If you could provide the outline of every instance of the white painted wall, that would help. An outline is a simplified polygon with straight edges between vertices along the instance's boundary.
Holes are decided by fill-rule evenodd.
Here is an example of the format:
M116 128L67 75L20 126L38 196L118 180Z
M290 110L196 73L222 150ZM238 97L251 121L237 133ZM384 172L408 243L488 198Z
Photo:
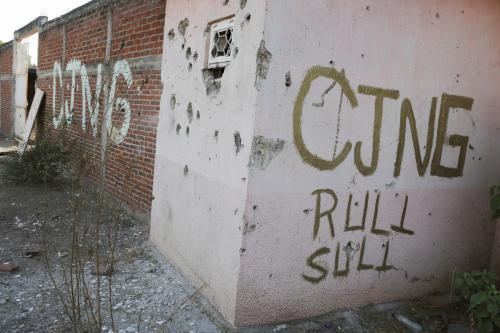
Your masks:
M493 236L493 226L489 219L488 188L500 180L500 156L498 146L500 139L500 87L497 82L500 75L500 4L496 1L418 1L408 2L380 1L274 0L268 1L264 38L273 59L258 99L255 136L284 140L284 148L264 170L255 167L250 169L246 222L256 226L244 236L236 315L236 324L279 321L315 315L339 308L411 297L449 288L453 270L488 267ZM338 152L349 139L353 145L347 158L334 170L320 170L304 162L294 142L292 121L295 102L306 73L315 65L344 71L359 105L352 109L344 96L339 129ZM432 176L429 167L421 178L417 172L410 133L408 126L400 177L393 177L397 151L401 105L404 98L410 98L415 113L422 154L424 150L431 99L437 96L436 129L443 93L466 96L473 99L472 111L450 110L442 164L452 167L457 164L459 149L446 146L450 134L469 136L463 176L452 178ZM334 152L340 91L339 84L326 95L324 107L314 107L333 80L321 77L312 82L310 91L305 97L301 122L305 145L313 154L331 161ZM375 98L358 92L359 85L399 90L399 99L384 99L379 162L375 172L367 176L361 175L354 163L354 146L357 141L362 141L361 158L366 165L371 161ZM363 263L382 266L386 243L390 244L386 264L394 267L388 271L358 270L360 249L353 253L348 276L334 277L336 246L340 244L339 271L345 268L346 253L343 248L350 241L359 246L366 235L366 243ZM317 238L313 239L316 197L312 192L319 189L332 189L338 197L338 204L333 213L335 236L331 238L326 215L322 218ZM370 191L365 231L344 231L348 196L352 192L351 222L355 225L360 224L365 191ZM325 278L316 284L307 281L301 276L322 277L322 272L306 264L306 258L324 246L331 252L320 256L313 261L328 270ZM371 233L376 193L381 194L377 227L390 232L387 236ZM412 236L391 230L391 225L399 225L406 195L408 199L405 227L415 232ZM324 194L321 211L332 207L332 197ZM285 75L290 70L292 85L286 88ZM437 143L435 134L430 164Z
M282 321L321 314L339 308L418 296L449 288L453 271L489 267L493 240L493 224L489 222L488 187L500 181L500 156L498 148L500 134L499 41L500 4L496 1L417 1L398 3L393 1L303 0L249 1L242 11L239 1L192 1L172 0L167 3L162 79L164 84L157 144L151 239L197 286L208 285L203 292L232 324L241 325ZM207 96L201 72L204 66L207 22L235 13L235 39L239 52L224 74L218 96ZM432 99L436 97L435 121L429 162L421 177L418 172L408 123L400 176L394 176L399 141L401 106L406 97L413 107L421 152L425 154L428 122ZM365 94L361 85L393 90L394 99L384 98L378 164L373 172L361 173L354 160L356 142L361 142L360 159L369 166L372 156L375 97ZM444 121L443 94L464 96L461 106L472 103L470 110L450 109L448 122ZM452 134L459 135L450 142L467 140L463 171L453 175L438 165L455 168L461 149L448 146ZM325 162L337 156L349 140L352 145L344 161L334 168L328 163L315 164L303 154L304 149ZM323 76L343 73L352 91L350 103L345 93L340 101L340 83L328 91L333 79ZM360 225L366 192L369 196L364 230L345 231L347 207L351 194L350 225ZM331 215L335 233L332 238L327 214L320 216L318 232L314 238L315 215L332 208L333 196L334 192L338 202ZM300 150L300 140L294 137L294 107L303 106L295 125L303 135L304 148ZM322 66L307 92L302 83L313 66ZM178 23L187 17L190 22L184 39L177 30ZM236 154L234 133L239 131L244 147ZM444 140L441 162L435 153L439 137ZM188 46L199 55L198 61L185 57ZM267 72L265 59L271 59L266 77L256 81L256 72ZM345 267L347 251L351 257L348 274L340 274ZM377 194L379 198L377 225L373 226ZM187 106L192 102L194 118L189 122ZM339 249L337 272L342 276L334 276L337 245ZM398 229L403 214L406 233ZM323 190L317 208L315 191ZM325 90L324 106L316 106ZM319 250L323 252L307 262L307 258ZM176 100L173 110L170 105L172 93ZM175 39L167 37L173 27ZM340 123L336 120L341 102Z
M173 0L167 1L164 50L162 69L163 92L157 139L154 188L154 197L151 220L151 239L166 256L174 262L197 287L207 284L203 292L217 307L228 320L234 321L236 293L242 236L243 215L245 210L248 170L247 166L253 130L257 91L254 87L255 67L255 55L261 39L265 6L263 0L249 2L243 11L237 1L231 1L225 6L222 1ZM235 14L234 40L239 52L223 75L221 90L216 96L207 96L202 71L205 67L207 34L205 30L208 22ZM184 37L178 32L178 25L185 17L190 21ZM234 136L237 131L240 135L243 146L237 154ZM194 118L190 122L187 110L189 102L192 106ZM170 105L173 93L176 100L174 110ZM172 28L175 32L175 38L169 39L169 33ZM244 17L248 13L252 14L249 23ZM187 59L186 52L191 47L191 56ZM198 60L192 59L197 52Z

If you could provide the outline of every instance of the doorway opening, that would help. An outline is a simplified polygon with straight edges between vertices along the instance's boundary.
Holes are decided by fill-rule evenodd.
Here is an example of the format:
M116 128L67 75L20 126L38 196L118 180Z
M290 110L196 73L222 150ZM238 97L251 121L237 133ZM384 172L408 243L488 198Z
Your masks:
M36 90L37 70L38 48L38 32L36 31L15 40L15 56L14 58L15 84L14 100L15 104L14 133L16 138L21 138L24 132L29 110L33 101L34 95ZM37 133L36 130L32 132Z

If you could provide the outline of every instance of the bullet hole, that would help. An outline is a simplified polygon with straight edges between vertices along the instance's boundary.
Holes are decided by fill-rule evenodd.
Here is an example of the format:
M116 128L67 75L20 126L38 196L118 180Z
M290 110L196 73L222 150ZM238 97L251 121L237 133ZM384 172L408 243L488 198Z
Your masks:
M313 209L304 209L303 212L306 216L309 215L312 210Z
M187 126L186 129L185 134L186 132L186 136L189 136L190 130L189 126Z
M399 193L395 193L395 197L399 197Z
M190 58L192 54L191 47L188 47L186 50L186 59L190 59Z
M343 247L343 249L349 259L353 259L352 258L357 251L359 250L360 246L355 244L351 241L347 241L349 242Z
M125 42L126 41L122 41L120 45L120 49L124 49L126 45Z
M239 211L237 207L234 211L234 215L237 215L238 211Z
M464 10L461 10L461 13L464 14Z
M189 63L188 66L188 71L191 72L193 67L192 63Z
M240 254L242 254L247 250L244 248L240 248L239 250Z
M192 104L193 103L189 102L187 108L187 116L190 124L192 122L193 118L193 109Z
M214 137L217 142L218 139L219 131L217 130L215 130L214 133Z
M365 55L363 54L361 54L361 58L364 58Z
M193 55L193 60L196 61L197 61L199 54L198 56L198 52L195 52Z
M272 273L270 274L269 275L269 279L271 279L273 275Z
M229 0L223 0L223 6L226 6L228 4Z
M196 119L199 120L200 118L200 114L199 109L196 114Z
M187 28L189 25L189 20L187 17L185 18L179 22L178 27L178 32L183 36L185 35Z
M356 201L354 205L357 206L360 204L357 202Z
M256 205L254 205L253 208L254 211L257 210L258 206Z
M247 3L247 0L240 0L240 8L243 10L245 7Z
M177 135L179 134L181 129L181 125L178 123L176 127L176 131Z
M475 156L474 157L473 155L472 160L475 160Z
M186 165L185 164L184 171L183 172L185 177L187 177L189 170L188 166Z
M291 85L292 84L290 71L288 71L285 76L285 83L286 87L290 87Z
M336 63L332 60L330 60L329 63L331 66L334 66L335 64Z
M185 46L184 42L181 46L181 49L184 50Z
M245 16L245 21L249 22L251 18L251 14L249 13L248 12Z
M246 182L246 177L241 178L242 181L245 182Z
M176 102L176 98L175 94L172 94L170 100L170 109L173 110L175 109Z
M370 6L366 6L366 10L369 11L370 10Z
M175 33L173 28L169 30L168 35L169 40L173 40L175 37Z
M383 248L385 248L386 244L384 243L380 246Z
M439 19L440 17L440 16L439 12L436 12L435 17Z
M236 150L236 156L244 146L242 143L241 137L239 132L235 132L234 135L234 142Z
M210 33L211 29L210 24L207 24L206 28L204 30L203 35L206 36Z
M477 159L480 161L483 159L480 157Z
M432 216L432 212L431 214L429 211L428 216Z
M236 58L237 55L239 50L238 47L235 47L233 53L233 58Z

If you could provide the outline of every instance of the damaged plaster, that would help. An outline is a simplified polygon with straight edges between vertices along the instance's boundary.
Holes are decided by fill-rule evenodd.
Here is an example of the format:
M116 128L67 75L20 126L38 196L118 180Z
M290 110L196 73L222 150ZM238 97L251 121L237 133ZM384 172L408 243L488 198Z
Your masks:
M178 32L183 36L185 36L186 31L188 26L189 26L189 20L187 17L185 18L179 22L178 27Z
M175 37L175 33L173 28L169 30L168 35L169 40L173 40Z
M193 119L193 109L192 104L193 103L189 102L187 108L187 115L189 123L191 123Z
M257 50L256 61L257 66L256 67L255 86L259 91L262 84L261 82L267 78L267 74L269 69L272 58L272 54L266 49L264 40L262 40L259 49Z
M278 139L272 139L266 138L262 136L256 136L253 140L250 158L249 163L249 167L255 167L264 170L267 168L273 158L275 158L283 149L285 144L284 140Z
M234 142L236 150L236 156L244 146L242 143L241 136L239 132L235 132L234 135Z
M175 109L176 102L176 98L175 94L172 94L170 100L170 109L173 110Z
M215 71L220 69L206 69L204 70L203 71L203 81L205 85L206 89L206 95L209 96L214 96L218 94L221 88L221 82L220 78L217 78L217 74L219 74ZM222 76L222 74L219 75Z
M290 87L292 83L291 76L291 75L290 71L288 71L285 76L285 85L286 87Z

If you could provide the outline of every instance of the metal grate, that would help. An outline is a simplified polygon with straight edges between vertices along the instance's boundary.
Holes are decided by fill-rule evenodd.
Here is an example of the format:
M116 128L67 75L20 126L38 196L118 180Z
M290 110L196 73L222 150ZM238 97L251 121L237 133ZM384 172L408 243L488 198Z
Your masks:
M208 67L211 68L224 67L228 65L231 60L231 57L233 45L233 18L215 23L211 25L210 42L210 49L208 63Z

